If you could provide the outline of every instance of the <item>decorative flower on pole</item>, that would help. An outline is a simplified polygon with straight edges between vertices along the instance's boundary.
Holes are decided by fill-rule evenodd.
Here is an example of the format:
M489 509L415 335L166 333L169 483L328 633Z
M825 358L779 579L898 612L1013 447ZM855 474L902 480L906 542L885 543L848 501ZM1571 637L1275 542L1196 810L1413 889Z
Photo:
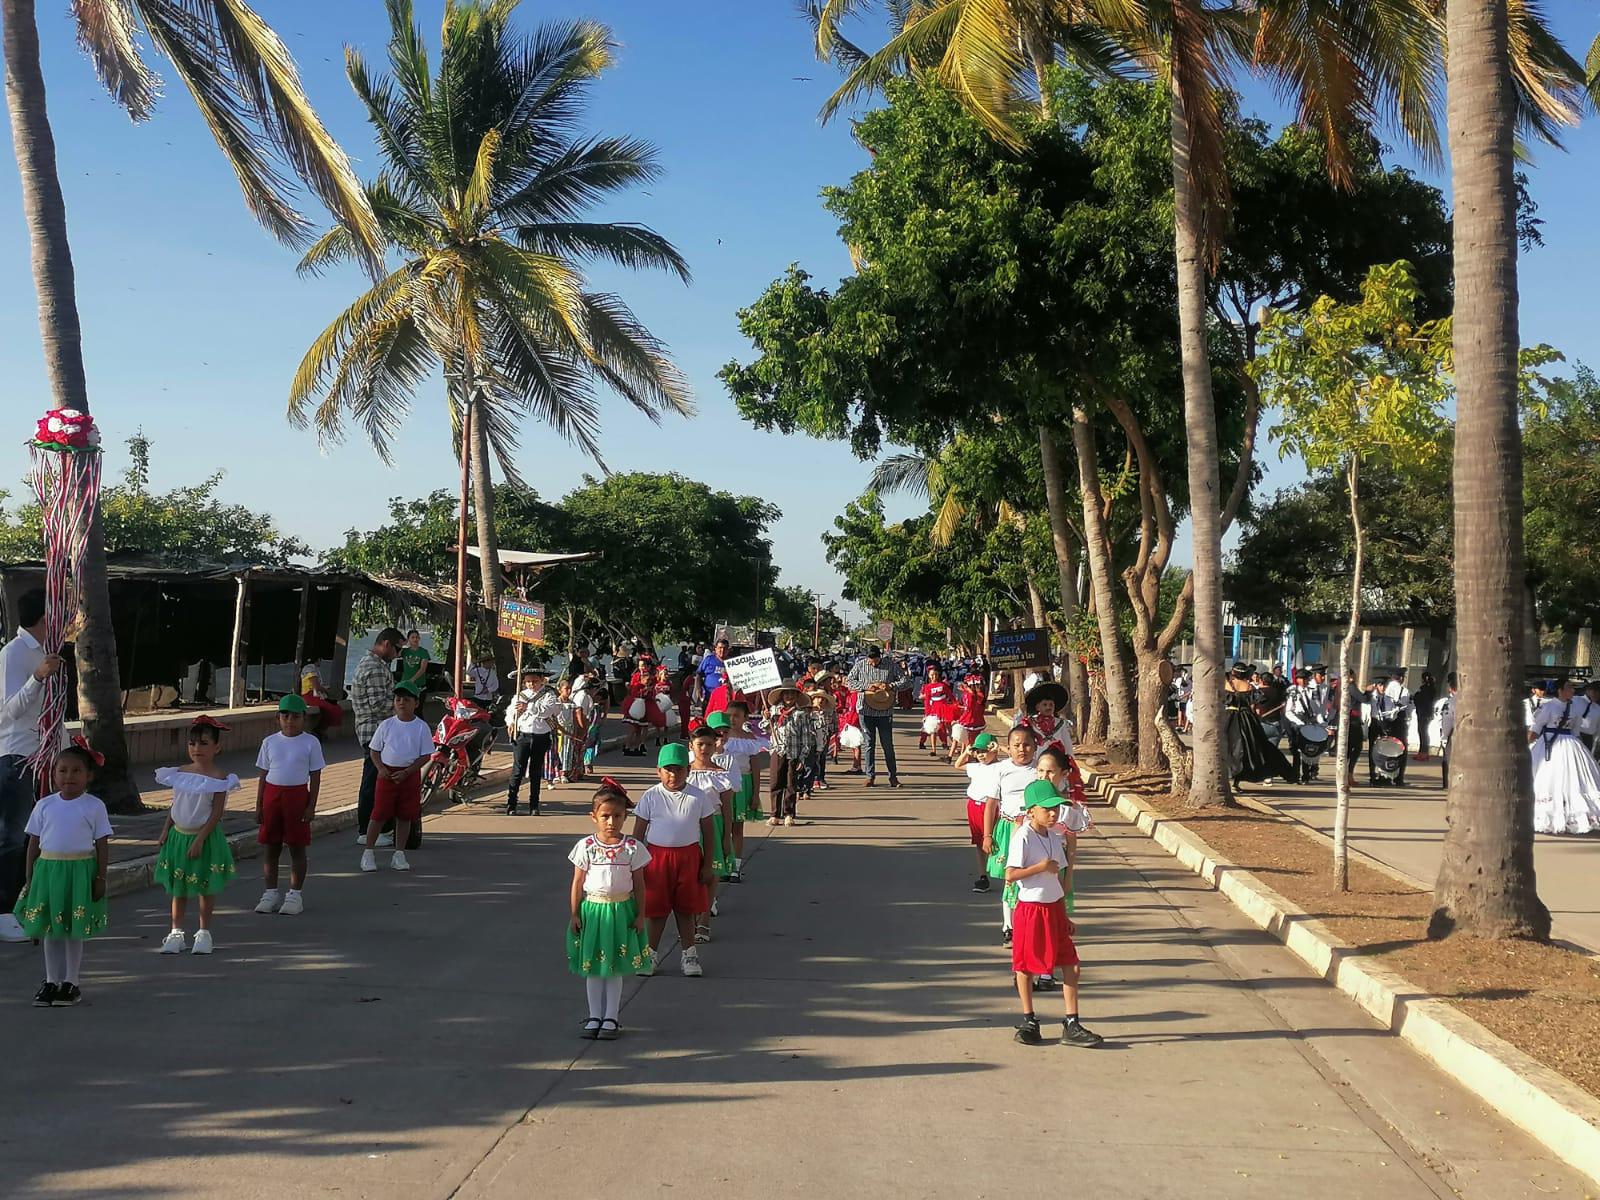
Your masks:
M38 420L34 436L28 444L36 449L82 453L98 453L100 449L100 435L91 415L76 409L63 408L48 411Z

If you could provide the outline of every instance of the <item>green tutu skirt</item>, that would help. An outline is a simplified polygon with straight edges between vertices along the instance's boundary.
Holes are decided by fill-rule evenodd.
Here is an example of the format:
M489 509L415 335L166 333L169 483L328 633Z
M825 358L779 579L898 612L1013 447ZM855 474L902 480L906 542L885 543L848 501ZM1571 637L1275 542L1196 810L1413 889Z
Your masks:
M736 857L731 849L724 854L723 849L726 837L725 825L722 813L720 809L712 815L714 846L707 848L702 837L701 846L702 854L710 860L714 873L720 877L728 877L736 868Z
M740 787L735 793L732 803L734 821L751 821L763 819L765 815L755 791L756 781L753 771L743 775Z
M569 925L567 931L567 948L569 969L572 973L588 977L634 975L653 958L644 931L633 928L638 912L636 898L618 902L604 902L585 899L580 906L582 933L574 933Z
M1009 820L998 818L992 831L993 850L987 862L987 874L993 879L1004 879L1010 842L1016 827Z
M97 859L91 856L66 859L39 858L35 864L31 882L16 903L13 913L30 937L85 939L104 930L108 925L106 900L92 898Z
M185 833L173 826L160 850L153 874L154 880L173 897L211 896L220 893L236 873L235 861L227 840L219 828L215 828L204 840L198 855L191 859L188 854L198 835Z

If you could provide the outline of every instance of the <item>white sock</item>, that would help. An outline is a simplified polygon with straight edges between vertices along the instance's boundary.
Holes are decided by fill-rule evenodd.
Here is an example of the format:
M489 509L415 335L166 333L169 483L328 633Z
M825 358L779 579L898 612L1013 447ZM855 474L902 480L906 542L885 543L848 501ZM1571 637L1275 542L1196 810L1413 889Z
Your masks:
M84 944L82 940L76 939L62 939L65 960L63 982L75 984L78 982L83 953Z
M1012 929L1012 919L1013 911L1011 906L1002 898L1003 928L1008 931Z
M596 1020L601 1019L604 1011L605 993L607 980L601 977L592 976L585 979L589 1017Z
M64 980L65 960L65 939L47 937L43 939L43 944L47 982L54 984L59 984Z
M619 975L605 978L605 1018L615 1021L619 1017L623 979Z

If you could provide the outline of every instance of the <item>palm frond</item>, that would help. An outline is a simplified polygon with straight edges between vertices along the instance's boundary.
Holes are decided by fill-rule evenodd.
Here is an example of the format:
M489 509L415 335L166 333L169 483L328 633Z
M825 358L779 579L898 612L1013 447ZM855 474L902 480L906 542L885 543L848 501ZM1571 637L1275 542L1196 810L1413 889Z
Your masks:
M525 308L544 314L561 330L578 355L587 356L591 350L584 319L581 279L576 271L558 257L520 248L503 242L483 242L478 248L478 255L486 269L483 273L487 281L492 279L496 292L512 298Z
M491 337L491 356L498 375L505 380L509 393L515 397L520 411L533 415L565 440L579 447L587 455L598 460L600 416L591 378L582 360L559 347L559 331L503 299L495 311Z
M484 134L478 148L472 174L461 197L459 217L464 225L469 228L477 227L488 214L490 206L496 156L501 143L501 137L498 129L491 129Z
M414 109L408 101L403 101L389 79L376 84L372 81L364 59L354 48L347 48L345 56L347 79L367 110L368 121L376 133L379 150L391 169L415 188L425 189L432 181L426 163L424 148L420 145Z
M336 374L355 339L375 323L413 310L410 293L418 269L412 264L406 264L383 278L359 297L333 320L315 340L302 359L291 384L288 405L288 417L292 425L303 428L307 421L304 409L313 394L323 391Z
M875 91L881 91L890 80L907 73L914 63L930 60L937 61L942 57L966 6L967 0L946 0L941 6L902 28L885 46L856 65L833 95L824 104L819 116L826 123L843 107ZM827 57L819 39L819 53Z
M952 489L945 494L938 513L930 531L930 540L935 547L944 547L949 545L956 535L968 515L968 508L956 491Z
M660 269L676 275L685 283L691 282L690 269L685 259L665 237L644 226L632 223L542 222L518 227L515 232L520 245L537 252L581 261L602 259L629 269Z
M517 226L550 221L574 220L611 193L656 180L661 175L654 148L646 141L628 137L598 137L569 144L535 172L519 189L496 200L496 216L504 225Z
M926 499L930 494L930 478L932 463L928 457L918 454L894 454L880 461L874 468L869 481L869 488L880 493L891 493L904 490Z
M315 417L320 442L339 441L346 418L362 427L370 444L383 462L392 463L391 443L409 411L414 393L438 361L415 318L409 313L397 313L368 324L351 343Z
M1592 103L1600 108L1600 36L1597 36L1588 51L1585 62L1586 85L1589 91Z
M136 41L136 22L129 0L72 0L78 43L90 58L101 81L113 98L136 122L147 119L159 94L159 81L142 60Z
M525 42L509 67L508 76L513 85L511 106L499 124L507 140L518 142L527 139L540 146L570 132L573 122L582 114L587 86L613 64L617 46L611 30L599 22L580 20L544 24Z
M583 298L590 347L588 359L594 373L641 412L658 424L662 413L690 417L695 410L690 384L671 358L664 344L649 332L619 297L607 294L586 294Z
M1508 0L1509 47L1517 106L1516 117L1520 136L1560 147L1563 131L1577 125L1581 107L1590 100L1586 69L1568 52L1551 30L1538 0Z

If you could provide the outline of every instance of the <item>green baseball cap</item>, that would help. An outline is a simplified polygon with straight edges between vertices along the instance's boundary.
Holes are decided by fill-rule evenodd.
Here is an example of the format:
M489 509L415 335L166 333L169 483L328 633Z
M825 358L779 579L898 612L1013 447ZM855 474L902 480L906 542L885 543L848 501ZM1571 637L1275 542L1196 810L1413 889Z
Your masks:
M714 730L729 728L731 723L725 712L718 711L710 714L705 718L704 725Z
M687 747L681 743L673 742L663 746L658 755L657 767L689 767L689 757Z
M290 713L305 714L308 710L304 700L299 694L287 694L281 698L278 707L279 713Z
M990 733L981 733L973 740L973 749L980 751L986 750L995 744L995 739Z
M1060 806L1066 800L1056 790L1054 785L1047 780L1041 779L1028 784L1023 795L1026 808L1041 807L1052 808Z
M415 683L407 681L396 685L393 692L397 695L405 695L415 699L420 699L420 690Z

